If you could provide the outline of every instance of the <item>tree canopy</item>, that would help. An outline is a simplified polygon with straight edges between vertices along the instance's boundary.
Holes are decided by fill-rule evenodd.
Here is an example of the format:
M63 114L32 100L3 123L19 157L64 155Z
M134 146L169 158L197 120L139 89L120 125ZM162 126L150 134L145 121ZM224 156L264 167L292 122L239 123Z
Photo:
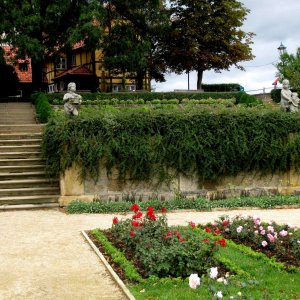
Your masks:
M99 15L96 9L100 6L97 5L98 1L84 0L78 0L74 1L70 0L61 1L57 0L1 0L0 18L3 20L0 25L0 33L2 33L0 42L10 44L17 52L18 57L30 56L32 62L33 82L34 88L38 90L42 87L42 68L45 57L51 53L53 56L57 52L72 46L73 43L82 40L86 40L89 46L96 46L94 44L99 41L100 32L97 26L93 26L93 22Z
M241 2L234 0L170 0L171 5L170 12L171 28L167 38L165 55L167 63L172 71L177 73L188 72L194 70L198 72L197 90L201 88L203 71L212 69L218 72L221 70L227 70L233 65L240 69L244 69L237 63L247 60L251 60L253 57L250 46L253 34L244 32L241 28L249 10L245 8Z
M300 93L300 48L298 48L295 54L292 54L284 53L280 56L280 60L278 64L276 66L278 70L279 74L279 76L283 79L288 79L290 83L291 87L299 93Z

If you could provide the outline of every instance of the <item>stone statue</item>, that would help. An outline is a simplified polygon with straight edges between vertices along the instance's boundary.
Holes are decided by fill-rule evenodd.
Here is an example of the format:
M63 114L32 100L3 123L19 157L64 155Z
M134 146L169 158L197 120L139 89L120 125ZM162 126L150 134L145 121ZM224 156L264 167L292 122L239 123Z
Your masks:
M285 112L287 112L291 111L290 108L292 101L292 93L289 88L289 80L285 79L284 79L282 83L281 98L280 105L281 103L281 110Z
M298 112L298 107L300 100L298 97L298 93L294 92L293 92L291 96L290 111L293 112Z
M78 109L82 101L82 97L79 95L75 93L76 89L76 85L74 82L70 82L67 87L67 93L65 94L63 98L64 104L64 110L66 115L71 116L78 116Z

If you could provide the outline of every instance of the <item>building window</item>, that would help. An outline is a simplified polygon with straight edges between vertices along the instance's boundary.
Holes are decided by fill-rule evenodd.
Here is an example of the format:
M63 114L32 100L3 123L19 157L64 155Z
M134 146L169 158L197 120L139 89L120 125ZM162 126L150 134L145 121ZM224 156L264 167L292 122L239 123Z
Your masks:
M136 86L134 85L125 85L125 89L128 91L132 91L131 92L136 90Z
M48 93L54 93L54 84L50 84L52 85L48 85Z
M28 71L28 67L27 63L19 63L19 70L22 72L27 72Z
M112 87L112 92L118 92L122 90L123 88L124 87L120 84L113 84Z
M66 59L65 57L61 57L58 59L58 63L56 65L56 69L60 70L65 69L66 69L67 66Z

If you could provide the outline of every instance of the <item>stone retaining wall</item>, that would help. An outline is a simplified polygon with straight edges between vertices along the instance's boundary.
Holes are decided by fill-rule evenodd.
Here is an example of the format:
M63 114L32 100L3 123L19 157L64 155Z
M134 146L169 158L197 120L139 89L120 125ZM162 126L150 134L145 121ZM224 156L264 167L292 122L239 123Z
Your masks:
M118 174L117 170L113 170L112 174L108 177L105 169L100 170L100 175L98 181L96 182L89 178L81 182L79 175L79 166L73 166L62 175L60 180L61 194L59 201L60 205L67 205L71 200L79 199L87 201L91 201L95 198L106 200L108 199L118 201L128 199L146 200L150 198L171 199L177 196L183 196L187 198L199 197L200 196L212 200L243 196L254 196L284 194L295 194L295 190L300 189L300 174L293 171L285 173L268 174L263 176L255 173L242 173L234 177L226 177L216 182L211 182L207 181L200 184L197 175L189 176L170 174L170 179L168 183L159 184L157 179L155 178L149 182L128 180L122 181L118 180Z

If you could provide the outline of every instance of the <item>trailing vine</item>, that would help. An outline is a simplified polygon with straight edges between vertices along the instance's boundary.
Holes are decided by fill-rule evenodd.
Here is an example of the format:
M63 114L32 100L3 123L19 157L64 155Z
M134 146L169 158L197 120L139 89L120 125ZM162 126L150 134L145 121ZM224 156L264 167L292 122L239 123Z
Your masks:
M199 180L215 180L222 176L235 175L240 172L255 171L262 173L273 173L277 171L287 171L293 168L298 169L300 165L300 116L296 114L289 114L261 108L247 108L213 109L200 107L196 107L190 110L152 110L132 109L124 111L96 111L88 115L68 119L62 116L56 116L49 121L44 131L42 148L49 175L56 175L63 172L75 162L81 166L83 179L88 175L97 180L100 168L106 167L109 174L115 166L119 172L119 179L128 178L142 180L148 180L157 175L161 181L168 179L168 171L199 175Z

